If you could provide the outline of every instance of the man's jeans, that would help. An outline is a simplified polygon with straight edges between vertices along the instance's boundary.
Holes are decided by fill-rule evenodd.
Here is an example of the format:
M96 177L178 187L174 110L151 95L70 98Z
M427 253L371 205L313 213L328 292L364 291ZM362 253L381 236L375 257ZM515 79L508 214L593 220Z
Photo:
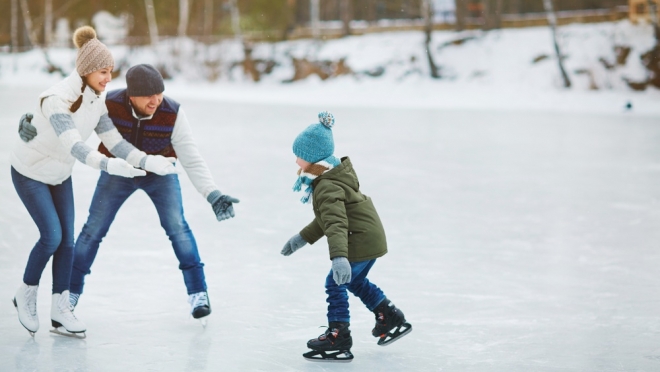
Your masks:
M327 317L329 322L350 322L348 295L345 290L348 290L360 299L371 312L386 298L381 289L369 281L366 277L371 268L377 260L372 260L357 262L351 262L352 279L350 283L339 286L334 282L332 269L327 277L325 286L327 295L328 309Z
M52 269L53 281L52 293L61 293L69 288L69 283L71 275L74 231L74 204L72 182L70 177L61 184L53 186L26 177L19 173L12 166L11 171L12 181L19 196L38 228L40 237L30 253L23 278L24 283L31 286L38 285L43 271L51 256L53 257Z
M200 260L195 239L184 217L180 185L176 174L161 176L151 173L143 177L129 178L111 175L102 171L91 203L88 219L75 243L73 270L71 277L71 293L83 293L85 275L90 274L90 269L98 251L100 242L106 235L119 209L126 199L138 189L144 190L152 201L159 215L160 222L171 242L176 256L180 264L188 294L206 291L206 287L203 264Z

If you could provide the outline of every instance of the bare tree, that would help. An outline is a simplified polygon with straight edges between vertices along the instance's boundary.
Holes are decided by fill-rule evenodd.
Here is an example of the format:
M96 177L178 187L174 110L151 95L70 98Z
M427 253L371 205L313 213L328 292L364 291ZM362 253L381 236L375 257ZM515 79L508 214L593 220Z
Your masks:
M229 3L231 15L232 30L236 39L240 40L242 39L242 35L240 27L240 15L238 7L237 0L230 0Z
M11 0L11 26L10 24L11 30L11 38L12 52L15 53L18 51L18 0Z
M157 45L159 38L158 29L156 19L155 11L153 3L153 0L145 0L145 5L147 18L151 44L155 47Z
M343 36L347 36L351 34L350 23L352 19L352 7L351 0L340 0L340 13L343 26Z
M205 0L204 5L204 35L209 42L212 33L213 21L213 0Z
M652 0L648 0L649 13L652 25L653 25L654 29L654 34L656 39L656 43L660 43L660 27L658 19L658 10L657 6L656 1Z
M44 15L44 46L49 47L52 42L53 26L53 11L52 0L45 0Z
M429 64L430 72L431 77L437 79L441 77L438 70L437 66L434 61L432 54L431 47L432 34L433 28L433 6L430 0L421 0L421 13L424 19L425 45L426 52Z
M552 2L552 0L543 0L544 7L547 15L548 22L552 32L554 47L560 70L564 84L564 87L567 88L571 87L571 82L569 78L563 65L563 57L560 50L557 39L557 30L556 32L557 21Z
M312 30L312 34L315 39L319 39L320 35L320 0L310 0L310 25Z
M179 23L177 32L179 37L186 37L188 26L190 9L188 0L179 0Z
M28 6L27 0L20 0L20 5L24 22L25 27L29 40L33 47L38 46L38 41L37 36L34 29L33 30L33 25Z
M466 19L468 14L468 10L467 6L468 4L468 0L455 0L455 7L456 31L463 31L466 27Z

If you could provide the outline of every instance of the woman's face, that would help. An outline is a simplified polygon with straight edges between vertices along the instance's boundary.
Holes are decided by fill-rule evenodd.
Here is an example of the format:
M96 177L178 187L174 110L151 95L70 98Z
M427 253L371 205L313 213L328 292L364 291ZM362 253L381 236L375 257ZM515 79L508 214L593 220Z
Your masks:
M112 79L111 75L113 68L111 67L107 67L93 72L84 76L88 85L98 93L105 91L107 85Z

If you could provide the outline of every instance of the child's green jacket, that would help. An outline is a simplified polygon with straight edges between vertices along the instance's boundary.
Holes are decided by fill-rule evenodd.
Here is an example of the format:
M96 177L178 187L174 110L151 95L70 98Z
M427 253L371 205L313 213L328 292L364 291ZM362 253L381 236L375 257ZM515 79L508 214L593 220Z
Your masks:
M330 259L337 257L347 257L349 261L354 262L374 259L387 254L387 246L385 232L377 212L371 199L360 192L358 178L348 157L343 157L340 165L317 177L313 182L313 197L312 201L315 219L299 233L311 245L326 235L329 247Z

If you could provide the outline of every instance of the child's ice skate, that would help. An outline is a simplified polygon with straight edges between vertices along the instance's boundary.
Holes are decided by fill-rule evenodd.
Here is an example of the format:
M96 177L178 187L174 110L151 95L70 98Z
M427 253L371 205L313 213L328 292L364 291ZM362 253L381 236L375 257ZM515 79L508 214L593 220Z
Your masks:
M352 346L352 339L349 328L350 323L334 322L330 322L329 326L325 332L317 338L309 340L307 346L313 350L303 354L304 358L311 361L336 362L351 362L353 358L353 354L349 351Z
M407 323L403 313L400 309L396 308L392 302L385 298L376 308L374 312L376 319L376 323L371 335L375 337L379 337L378 345L385 346L397 340L401 337L411 332L412 328L411 324Z
M69 291L66 290L61 293L56 293L52 295L51 315L51 321L53 328L50 332L65 336L77 338L86 338L86 325L74 315L69 296Z

